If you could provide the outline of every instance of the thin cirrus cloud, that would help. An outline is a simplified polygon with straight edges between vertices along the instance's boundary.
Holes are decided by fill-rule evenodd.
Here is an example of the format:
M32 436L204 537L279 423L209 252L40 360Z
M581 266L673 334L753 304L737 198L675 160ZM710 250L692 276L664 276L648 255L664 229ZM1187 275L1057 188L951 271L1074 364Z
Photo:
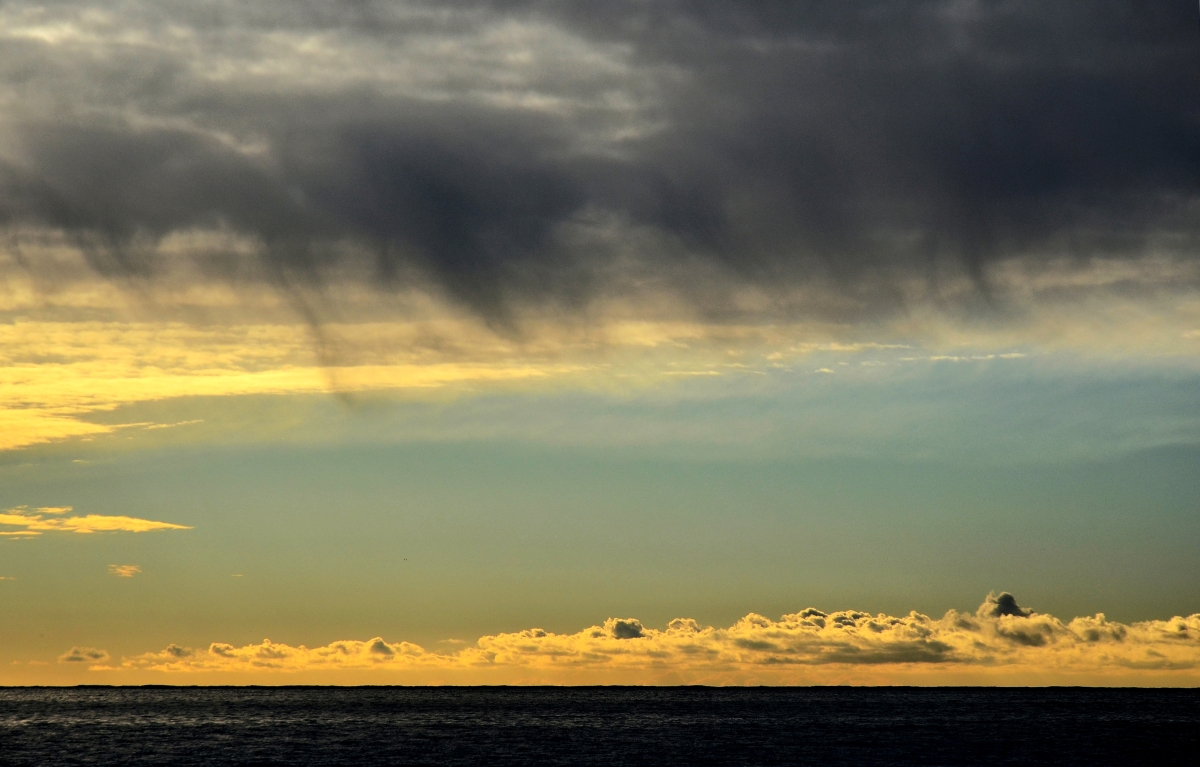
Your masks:
M193 528L184 525L125 516L86 515L82 516L65 516L72 511L72 507L43 507L32 510L20 505L0 514L0 527L14 527L20 529L0 531L0 535L14 537L30 537L59 532L90 534L94 533L125 532L135 533L166 530L184 530Z
M756 680L763 683L794 683L832 673L866 671L882 681L889 673L1050 672L1096 679L1114 675L1164 674L1180 683L1196 680L1200 662L1200 615L1124 624L1107 620L1103 614L1066 621L1020 607L1009 593L990 594L974 614L951 610L939 619L913 612L905 616L872 615L857 611L823 612L812 607L774 620L752 613L726 628L705 627L690 619L675 619L660 631L633 619L612 619L573 634L557 634L538 629L482 637L472 647L441 654L407 642L390 643L378 637L365 641L341 641L314 648L270 642L240 646L214 642L205 651L172 645L165 650L124 659L121 669L179 672L284 673L345 670L454 671L466 674L524 672L544 681L596 672L621 674L623 679L651 682L658 680L709 682Z

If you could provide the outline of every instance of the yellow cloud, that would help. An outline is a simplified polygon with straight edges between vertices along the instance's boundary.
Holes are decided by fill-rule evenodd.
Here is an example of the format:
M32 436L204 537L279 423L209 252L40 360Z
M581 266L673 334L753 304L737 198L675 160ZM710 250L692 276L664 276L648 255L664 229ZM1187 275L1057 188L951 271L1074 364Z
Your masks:
M97 424L83 418L125 405L171 398L320 393L334 389L346 393L380 390L422 390L455 385L490 384L541 379L581 371L581 366L545 361L421 359L415 362L386 359L377 364L320 365L316 363L308 330L303 326L259 326L192 328L179 323L21 322L0 326L0 380L0 450L9 450L69 438L110 434L121 428L157 429L194 424L197 420L168 424ZM388 336L388 328L371 325L355 328L359 334ZM403 349L404 338L392 339Z
M0 404L0 450L8 450L73 437L110 433L111 427L79 421L72 417L58 414L46 409L20 409L6 410Z
M123 516L91 515L63 517L46 517L45 513L64 514L70 507L41 509L31 512L24 507L17 507L0 514L0 526L19 527L23 530L0 532L0 535L17 536L33 536L48 532L94 533L99 532L142 532L174 529L178 530L191 529L191 527L170 523Z
M1192 284L1194 267L1153 259L1134 265L1096 261L1085 268L1071 260L1033 271L1025 263L997 264L988 284L1014 308L1004 323L963 323L930 307L942 304L943 292L976 290L971 282L941 284L937 300L930 304L917 284L892 287L912 292L911 310L887 322L836 323L794 318L818 316L809 310L833 294L818 283L771 295L746 286L744 323L705 321L705 312L674 295L655 292L600 298L575 314L534 307L514 308L519 337L498 333L423 290L376 293L350 280L332 283L318 296L291 299L266 285L224 286L183 267L188 258L168 259L173 266L136 293L93 276L83 255L55 234L43 231L20 260L0 248L0 313L15 319L0 324L0 451L111 434L129 424L97 423L97 415L130 405L171 398L379 391L412 392L443 388L461 391L512 386L628 389L632 386L668 386L755 365L779 370L807 355L878 355L913 348L912 358L958 361L1012 358L1024 354L1015 348L1057 348L1194 359L1200 303L1194 294L1134 301L1121 286L1134 279L1158 287ZM195 232L166 247L168 252L184 240L224 242L228 234ZM296 317L340 318L315 327ZM139 424L154 430L176 424Z
M241 646L213 642L206 651L172 646L163 651L125 659L122 668L174 672L289 672L366 669L533 672L539 680L578 678L580 673L649 682L666 678L678 682L756 680L762 683L795 683L858 670L880 681L897 672L949 673L1009 671L1035 675L1081 675L1094 679L1112 675L1169 674L1181 679L1200 680L1200 615L1127 624L1108 621L1102 614L1067 621L1018 609L1010 596L990 597L975 614L950 611L939 620L914 612L899 617L853 611L827 613L810 608L774 620L752 613L726 628L705 627L691 619L676 619L660 630L644 626L636 618L612 619L573 634L557 634L537 628L482 637L472 647L441 654L407 642L390 643L381 638L339 641L315 649L270 642Z
M131 578L143 571L139 565L120 565L110 564L108 567L108 572L113 575L124 578Z

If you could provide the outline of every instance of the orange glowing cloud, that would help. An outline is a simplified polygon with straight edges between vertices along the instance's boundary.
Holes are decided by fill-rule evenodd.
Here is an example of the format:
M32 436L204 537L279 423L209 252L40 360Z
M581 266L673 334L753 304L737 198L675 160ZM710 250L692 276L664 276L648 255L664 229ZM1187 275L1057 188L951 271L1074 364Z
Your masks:
M0 514L0 526L23 528L15 531L0 531L0 535L19 537L36 536L46 532L68 532L88 534L102 532L144 532L162 530L183 530L192 528L183 525L124 516L87 515L83 516L60 516L71 511L71 507L43 507L30 512L24 505Z

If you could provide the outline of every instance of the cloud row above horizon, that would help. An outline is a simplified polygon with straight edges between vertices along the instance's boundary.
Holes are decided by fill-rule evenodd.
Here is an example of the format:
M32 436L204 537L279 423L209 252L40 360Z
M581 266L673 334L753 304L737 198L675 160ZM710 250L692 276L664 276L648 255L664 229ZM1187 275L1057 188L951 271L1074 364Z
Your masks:
M848 680L864 683L888 683L897 679L918 683L949 683L976 675L999 683L1039 678L1059 683L1069 680L1086 684L1154 682L1195 685L1200 664L1200 615L1127 625L1107 620L1103 614L1064 621L1020 607L1010 593L992 593L973 614L951 610L938 620L915 612L899 617L850 610L827 613L812 607L774 620L751 613L727 628L702 626L692 619L672 619L664 631L647 627L635 619L612 619L573 634L557 634L538 629L482 637L472 646L446 652L430 651L409 642L387 642L379 637L364 641L339 641L315 648L270 642L237 647L217 641L203 651L172 644L162 651L130 656L111 663L108 651L76 646L59 658L59 663L85 663L115 682L132 673L140 679L170 680L181 674L209 679L238 679L283 684L298 675L338 684L339 673L371 671L388 682L446 671L445 683L519 680L523 683L576 683L590 679L647 684L806 684Z

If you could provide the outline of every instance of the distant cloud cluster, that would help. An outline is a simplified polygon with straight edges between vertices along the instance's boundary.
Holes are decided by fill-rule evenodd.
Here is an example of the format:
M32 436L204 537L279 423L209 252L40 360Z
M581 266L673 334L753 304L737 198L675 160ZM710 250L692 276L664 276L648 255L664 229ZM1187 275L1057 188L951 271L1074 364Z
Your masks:
M131 578L141 573L143 569L137 565L120 565L110 564L108 567L109 574L124 578Z
M58 658L60 663L88 663L92 664L104 662L109 659L109 653L105 650L88 647L75 646Z
M899 617L855 611L823 612L812 607L774 620L752 613L725 629L703 626L691 619L675 619L664 629L648 628L636 619L613 619L573 634L557 634L539 629L481 637L474 645L445 655L405 642L389 643L379 637L365 641L339 641L315 649L270 642L242 646L214 643L206 651L172 646L164 651L125 659L122 668L182 672L293 672L342 669L451 670L523 669L545 674L580 672L618 672L648 681L659 678L718 681L753 673L758 680L782 682L801 680L814 668L943 668L956 670L1017 669L1033 673L1090 674L1156 672L1195 676L1200 666L1200 615L1126 624L1108 621L1102 614L1065 621L1020 607L1010 593L991 594L974 614L951 611L936 619L915 612Z
M183 525L123 516L88 515L82 516L65 516L74 509L70 507L44 507L31 510L24 506L19 506L0 513L0 528L16 526L17 530L0 530L0 536L19 537L33 537L48 532L99 533L104 532L143 532L163 530L184 530L192 528Z

